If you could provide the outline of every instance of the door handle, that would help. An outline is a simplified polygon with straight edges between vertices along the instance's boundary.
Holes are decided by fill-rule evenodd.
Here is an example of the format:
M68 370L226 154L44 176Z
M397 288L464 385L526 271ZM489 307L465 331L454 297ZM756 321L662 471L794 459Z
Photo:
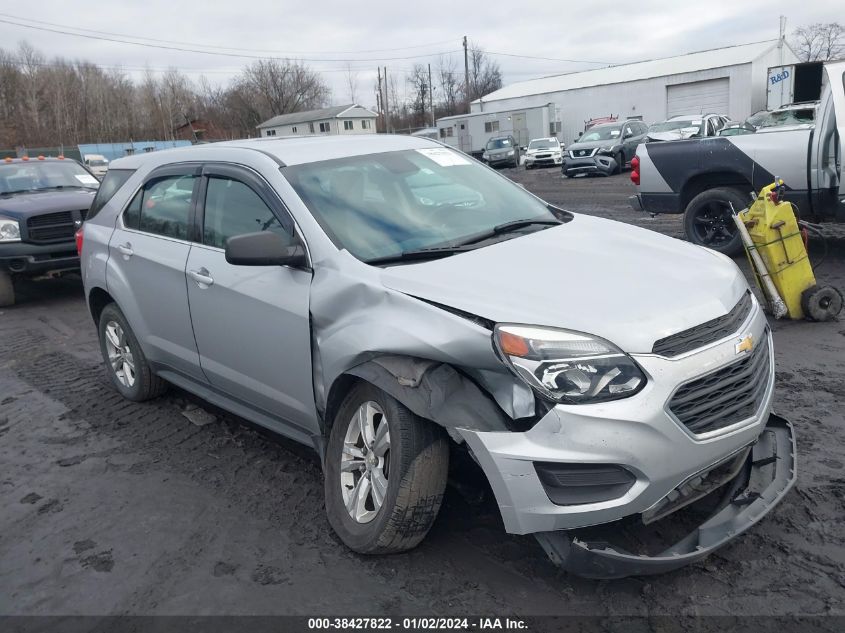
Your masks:
M204 267L198 270L189 270L188 275L202 288L204 288L213 285L214 281L207 269Z
M117 248L121 254L125 256L127 259L132 256L134 252L131 246L131 243L127 242L128 243L118 245Z

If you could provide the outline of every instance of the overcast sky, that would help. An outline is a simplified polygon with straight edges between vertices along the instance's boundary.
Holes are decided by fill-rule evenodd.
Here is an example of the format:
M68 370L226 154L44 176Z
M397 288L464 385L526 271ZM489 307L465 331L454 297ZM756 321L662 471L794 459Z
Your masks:
M390 73L400 73L403 79L414 63L436 63L439 54L454 56L459 70L463 68L461 41L464 35L491 53L503 70L505 83L546 75L776 38L780 13L786 16L788 34L797 26L843 19L836 0L773 1L769 0L714 0L679 3L666 0L641 0L619 4L546 0L498 2L429 0L425 3L396 0L293 2L274 0L156 0L71 3L64 0L0 3L0 20L114 39L145 39L146 46L73 36L0 22L0 41L7 50L25 39L50 58L58 56L76 58L110 67L166 69L173 66L197 79L204 73L212 83L225 83L253 56L286 56L303 60L325 73L335 104L348 103L347 63L357 70L357 101L372 107L376 67L387 66ZM156 48L152 45L226 52L228 56ZM546 60L504 56L497 53L553 58Z

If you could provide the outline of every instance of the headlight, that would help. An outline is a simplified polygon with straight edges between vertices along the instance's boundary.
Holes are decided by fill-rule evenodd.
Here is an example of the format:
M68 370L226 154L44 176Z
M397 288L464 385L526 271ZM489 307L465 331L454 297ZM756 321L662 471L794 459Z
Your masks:
M489 158L489 154L487 152L483 152L482 155L482 160L486 160Z
M0 217L0 242L11 242L20 241L20 229L19 224L16 220Z
M500 354L515 373L539 393L557 402L570 404L603 402L628 397L639 391L646 384L646 378L635 362L627 355L610 342L582 333L552 328L511 325L497 325L494 332L495 343Z
M614 149L613 146L607 146L605 147L601 147L598 151L603 154L612 154Z
M507 152L507 156L513 156L515 152L514 151L513 149L512 149Z

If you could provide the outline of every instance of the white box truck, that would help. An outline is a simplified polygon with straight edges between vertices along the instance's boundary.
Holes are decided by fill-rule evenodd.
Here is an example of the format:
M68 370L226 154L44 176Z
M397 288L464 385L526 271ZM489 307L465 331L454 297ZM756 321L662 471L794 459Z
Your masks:
M438 136L441 141L468 154L480 157L489 139L494 137L512 135L520 147L526 148L531 139L558 136L561 128L560 120L554 102L546 105L495 112L480 112L444 117L437 120Z
M822 84L823 62L806 62L804 63L792 64L772 67L768 68L767 87L767 110L773 110L788 104L820 100Z

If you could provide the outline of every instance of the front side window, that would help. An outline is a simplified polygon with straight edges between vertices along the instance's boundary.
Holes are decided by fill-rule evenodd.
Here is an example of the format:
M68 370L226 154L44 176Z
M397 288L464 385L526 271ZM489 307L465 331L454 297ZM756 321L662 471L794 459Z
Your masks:
M196 176L192 175L175 175L156 179L145 185L136 195L125 211L123 217L124 225L128 228L136 228L144 232L184 240L188 238L188 228L192 195Z
M291 234L282 225L278 219L255 191L247 185L237 180L221 177L209 177L207 188L203 228L203 244L220 248L224 248L229 237L268 230L281 234Z
M289 166L282 169L283 174L338 248L349 250L354 256L364 261L393 256L412 250L452 245L510 222L526 219L554 223L556 217L544 203L510 181L453 150L445 148L428 148L372 154ZM497 239L513 239L514 233L501 234ZM546 228L532 225L527 231Z

